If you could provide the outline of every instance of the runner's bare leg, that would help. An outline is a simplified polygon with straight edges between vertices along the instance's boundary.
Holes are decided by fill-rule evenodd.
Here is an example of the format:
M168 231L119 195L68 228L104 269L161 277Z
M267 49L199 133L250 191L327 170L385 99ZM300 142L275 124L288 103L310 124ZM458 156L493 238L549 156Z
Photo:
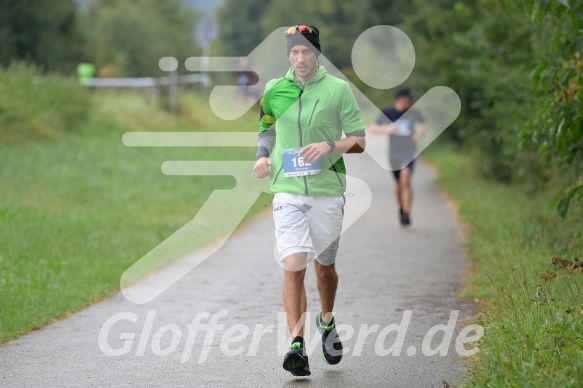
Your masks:
M305 318L305 314L307 306L306 296L304 284L304 280L306 271L307 253L296 253L285 258L285 274L283 288L283 294L284 306L287 316L288 325L292 338L299 336L303 337Z
M334 264L327 266L323 265L316 261L314 261L315 268L317 279L317 287L319 292L322 312L322 320L326 322L330 322L332 318L332 314L338 282L338 278Z

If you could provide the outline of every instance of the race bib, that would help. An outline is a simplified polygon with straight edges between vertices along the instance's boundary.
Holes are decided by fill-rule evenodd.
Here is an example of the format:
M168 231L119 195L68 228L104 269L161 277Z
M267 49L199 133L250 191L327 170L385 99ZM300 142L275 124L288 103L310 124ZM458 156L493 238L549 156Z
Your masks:
M320 173L322 169L322 159L308 163L304 161L304 156L299 156L298 153L301 148L289 148L282 151L283 164L284 176L287 177L313 175Z
M413 133L413 124L410 120L402 119L396 123L396 128L395 135L400 136L411 136Z

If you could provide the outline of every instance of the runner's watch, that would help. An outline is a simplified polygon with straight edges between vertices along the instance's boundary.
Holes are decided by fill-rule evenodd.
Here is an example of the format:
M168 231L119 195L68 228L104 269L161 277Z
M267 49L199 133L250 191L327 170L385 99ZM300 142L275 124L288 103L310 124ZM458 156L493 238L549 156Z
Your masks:
M330 144L331 149L330 149L329 153L333 152L333 151L335 148L335 141L333 140L326 140L326 142L329 146Z

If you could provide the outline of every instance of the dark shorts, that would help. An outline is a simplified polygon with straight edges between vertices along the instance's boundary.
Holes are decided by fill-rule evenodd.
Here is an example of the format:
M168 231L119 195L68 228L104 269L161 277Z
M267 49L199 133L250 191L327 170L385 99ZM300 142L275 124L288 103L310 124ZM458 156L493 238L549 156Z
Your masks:
M413 159L410 163L403 168L404 169L410 169L411 171L411 173L413 173L415 164L415 159ZM393 174L396 181L399 181L400 175L401 170L399 170L393 171Z

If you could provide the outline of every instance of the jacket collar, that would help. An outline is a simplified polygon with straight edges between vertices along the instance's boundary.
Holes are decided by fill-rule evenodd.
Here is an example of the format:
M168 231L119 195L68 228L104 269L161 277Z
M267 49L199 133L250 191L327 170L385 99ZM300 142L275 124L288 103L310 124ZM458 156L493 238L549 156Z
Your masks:
M287 73L284 77L290 81L294 82L300 89L304 90L317 83L320 81L328 74L324 67L325 66L320 65L316 74L311 80L305 81L297 80L294 75L294 70L291 66Z

